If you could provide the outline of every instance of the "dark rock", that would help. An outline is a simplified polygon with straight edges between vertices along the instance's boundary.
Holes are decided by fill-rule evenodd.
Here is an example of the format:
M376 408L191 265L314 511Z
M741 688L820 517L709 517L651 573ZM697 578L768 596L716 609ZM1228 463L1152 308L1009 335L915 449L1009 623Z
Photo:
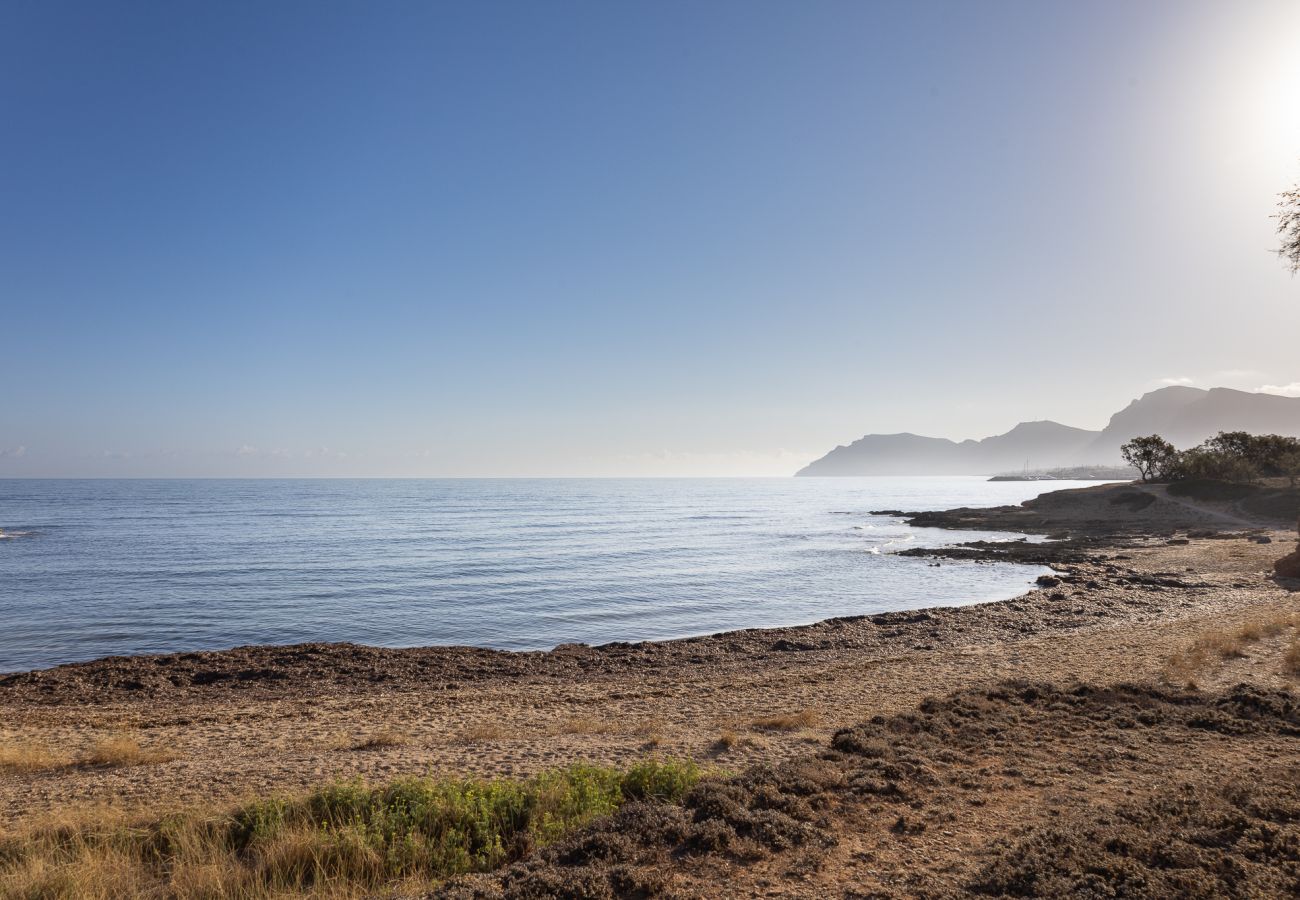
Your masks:
M1300 546L1297 550L1275 562L1274 567L1275 572L1278 576L1288 578L1300 578Z

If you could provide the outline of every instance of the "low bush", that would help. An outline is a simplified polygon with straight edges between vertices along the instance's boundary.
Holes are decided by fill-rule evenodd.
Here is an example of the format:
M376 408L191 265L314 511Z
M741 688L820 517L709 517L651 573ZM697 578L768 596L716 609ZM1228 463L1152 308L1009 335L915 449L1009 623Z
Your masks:
M0 896L17 898L147 896L260 898L305 891L341 896L366 895L391 884L428 882L463 873L489 871L548 844L635 799L677 803L700 781L700 771L692 762L644 761L625 771L580 764L520 780L455 780L415 777L374 786L358 780L332 784L304 796L264 799L230 810L191 810L153 820L99 819L53 823L0 841Z
M1168 491L1171 495L1209 502L1231 502L1240 500L1258 492L1258 486L1251 484L1208 479L1191 479L1170 484Z

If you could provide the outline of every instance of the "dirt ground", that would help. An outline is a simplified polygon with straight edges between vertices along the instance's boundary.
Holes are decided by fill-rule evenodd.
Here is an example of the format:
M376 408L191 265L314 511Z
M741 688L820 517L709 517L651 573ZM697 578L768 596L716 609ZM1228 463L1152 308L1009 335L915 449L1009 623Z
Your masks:
M961 897L1294 898L1300 890L1300 780L1294 776L1300 732L1300 707L1293 694L1241 686L1219 694L1128 685L1104 688L1011 681L928 700L911 713L880 717L839 732L817 753L778 765L755 767L730 780L699 785L680 806L637 804L499 873L461 878L431 896L459 900L520 900L545 897L755 897L842 898Z

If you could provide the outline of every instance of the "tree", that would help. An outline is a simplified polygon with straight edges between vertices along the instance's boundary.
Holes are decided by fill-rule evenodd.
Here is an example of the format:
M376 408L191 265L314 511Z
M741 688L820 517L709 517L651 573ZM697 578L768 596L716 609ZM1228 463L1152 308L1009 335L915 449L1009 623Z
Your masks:
M1277 459L1277 463L1282 475L1288 478L1292 488L1295 488L1300 480L1300 450L1295 450L1282 455Z
M1294 274L1300 271L1300 185L1290 190L1281 194L1278 201L1279 212L1274 216L1278 221L1277 232L1282 242L1277 252Z
M1215 448L1212 441L1179 453L1177 461L1165 474L1176 481L1191 480L1208 480L1247 483L1256 480L1259 475L1259 468L1243 456Z
M1279 211L1276 215L1278 222L1277 231L1282 241L1277 253L1289 266L1293 275L1300 271L1300 185L1281 194L1278 201ZM1290 558L1292 569L1300 571L1300 544ZM1292 486L1295 486L1295 475L1290 475ZM1300 532L1300 518L1297 522L1297 531ZM1284 561L1279 561L1278 566L1282 566Z
M1224 480L1251 480L1263 476L1273 477L1286 474L1278 461L1284 456L1300 450L1300 439L1273 434L1263 435L1253 435L1245 431L1221 432L1197 448L1220 456L1232 465L1225 465L1225 470L1230 469L1235 473L1233 477L1223 476Z
M1156 478L1163 478L1178 459L1178 453L1174 446L1158 435L1153 435L1134 438L1120 447L1121 453L1126 462L1138 470L1144 483Z
M1254 456L1256 448L1256 437L1247 432L1243 431L1230 432L1220 431L1216 436L1205 441L1202 446L1209 450L1226 454L1248 460Z

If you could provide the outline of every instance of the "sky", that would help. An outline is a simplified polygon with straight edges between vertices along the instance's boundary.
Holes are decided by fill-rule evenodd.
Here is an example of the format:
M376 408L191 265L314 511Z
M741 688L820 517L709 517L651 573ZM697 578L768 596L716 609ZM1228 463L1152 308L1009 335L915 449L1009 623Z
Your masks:
M0 17L0 476L546 475L787 475L832 447L874 431L980 438L1043 417L1093 429L1138 395L1172 382L1300 394L1300 284L1272 254L1275 196L1300 180L1300 3L1263 0L1104 2L517 2L4 2Z

